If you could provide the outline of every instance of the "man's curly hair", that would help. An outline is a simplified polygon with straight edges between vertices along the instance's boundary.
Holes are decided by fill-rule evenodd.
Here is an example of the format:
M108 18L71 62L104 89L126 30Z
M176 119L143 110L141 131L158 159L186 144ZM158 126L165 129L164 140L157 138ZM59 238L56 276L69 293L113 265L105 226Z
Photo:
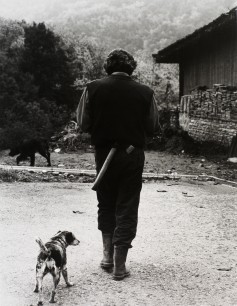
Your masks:
M132 74L135 69L138 63L134 60L133 56L126 51L122 49L116 49L112 51L111 51L108 56L104 64L104 68L108 75L110 75L114 72L124 72L128 74L128 75L132 75Z

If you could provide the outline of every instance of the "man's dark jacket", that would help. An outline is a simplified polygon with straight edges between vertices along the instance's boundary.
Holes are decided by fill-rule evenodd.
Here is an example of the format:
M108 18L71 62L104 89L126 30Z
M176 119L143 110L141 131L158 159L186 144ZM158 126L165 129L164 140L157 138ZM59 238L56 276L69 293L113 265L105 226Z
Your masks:
M149 131L149 123L147 122L151 105L154 92L148 87L132 80L129 76L117 75L112 75L102 79L93 81L87 85L89 101L89 112L92 125L90 129L92 144L98 147L109 146L116 142L123 145L133 145L137 147L144 147L145 141L145 135L153 133L155 131Z

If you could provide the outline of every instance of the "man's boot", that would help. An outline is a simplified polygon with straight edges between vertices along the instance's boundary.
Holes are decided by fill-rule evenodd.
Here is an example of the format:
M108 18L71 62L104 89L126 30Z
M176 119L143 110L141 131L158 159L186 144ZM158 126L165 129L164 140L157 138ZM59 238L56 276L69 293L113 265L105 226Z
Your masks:
M100 266L104 269L109 269L113 267L114 266L113 261L113 256L114 250L112 242L112 236L113 235L109 234L102 233L103 247L103 258L100 264Z
M126 266L125 265L128 251L128 247L124 246L115 246L114 249L114 268L113 279L116 280L121 280L130 275L130 272L126 270Z

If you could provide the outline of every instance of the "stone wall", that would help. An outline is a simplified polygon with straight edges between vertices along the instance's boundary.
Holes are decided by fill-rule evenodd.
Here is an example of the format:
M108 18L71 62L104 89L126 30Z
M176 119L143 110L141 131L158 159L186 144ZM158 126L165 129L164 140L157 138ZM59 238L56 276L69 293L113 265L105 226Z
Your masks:
M179 124L184 130L188 132L191 137L201 142L210 141L217 143L226 147L230 146L232 139L237 133L237 92L230 92L223 88L214 88L211 90L195 90L189 95L183 96L180 103Z

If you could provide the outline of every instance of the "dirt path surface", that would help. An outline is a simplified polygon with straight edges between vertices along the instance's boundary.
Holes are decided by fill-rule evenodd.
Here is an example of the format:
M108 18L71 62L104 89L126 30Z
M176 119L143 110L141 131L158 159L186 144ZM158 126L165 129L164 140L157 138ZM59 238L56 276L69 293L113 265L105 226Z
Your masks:
M211 182L193 184L182 182L163 182L144 184L141 196L138 233L128 256L128 263L132 275L123 281L117 282L111 279L111 275L104 272L99 268L102 250L101 235L97 229L95 193L91 189L92 184L66 183L30 183L0 184L1 251L0 272L1 287L0 304L4 306L28 306L37 304L37 294L33 293L35 278L35 267L38 248L34 238L38 236L45 242L59 230L72 230L81 242L80 246L68 247L68 271L71 280L75 283L74 287L66 288L63 279L59 285L56 299L58 305L74 306L79 305L122 305L157 305L168 306L211 305L216 306L237 305L237 250L237 213L236 204L237 189L223 185L215 185ZM48 301L53 279L48 275L44 280L44 305L50 305Z

